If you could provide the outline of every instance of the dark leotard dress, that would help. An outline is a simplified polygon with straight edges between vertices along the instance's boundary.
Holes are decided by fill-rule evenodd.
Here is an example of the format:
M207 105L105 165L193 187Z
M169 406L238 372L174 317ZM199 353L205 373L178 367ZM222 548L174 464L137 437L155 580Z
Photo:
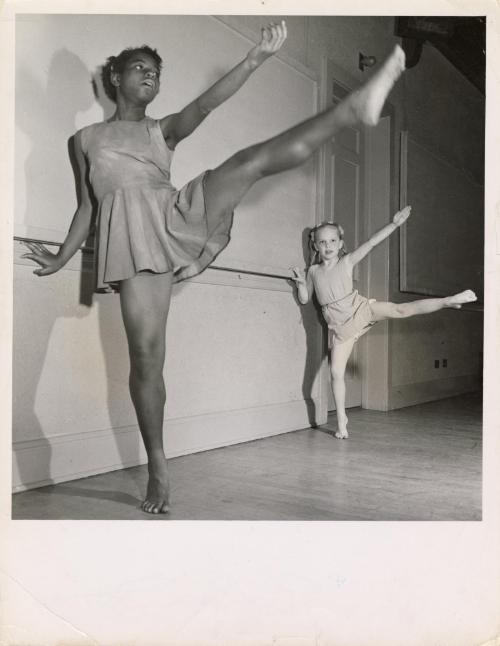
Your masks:
M375 299L368 299L360 295L353 287L352 268L348 260L348 254L340 259L336 264L329 267L322 264L311 266L308 271L307 278L312 283L325 320L330 331L330 347L333 342L340 343L353 339L357 339L371 328L375 322L373 311L370 305Z
M98 205L95 251L95 291L112 291L118 289L119 281L132 277L142 271L157 273L174 272L174 280L179 281L198 274L205 269L228 243L233 213L231 209L218 214L208 214L205 208L204 181L207 170L178 190L171 185L170 170L173 153L166 145L159 122L146 116L142 121L114 121L97 123L84 128L79 132L83 151L89 163L89 180Z

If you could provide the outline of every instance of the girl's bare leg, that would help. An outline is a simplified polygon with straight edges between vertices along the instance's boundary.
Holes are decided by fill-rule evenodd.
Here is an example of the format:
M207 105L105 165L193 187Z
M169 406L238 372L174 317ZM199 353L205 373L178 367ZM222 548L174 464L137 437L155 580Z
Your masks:
M163 447L163 429L164 409L166 397L163 370L165 355L165 334L172 287L172 273L162 274L154 274L143 272L121 283L120 292L120 299L122 314L128 341L130 360L130 372L129 383L131 396L136 412L140 430L147 451L149 478L146 497L142 505L143 510L150 513L166 513L169 509L169 490L167 468Z
M345 382L345 373L347 362L351 354L355 341L354 339L341 343L334 342L331 351L331 362L330 366L332 382L332 386L335 403L338 426L338 430L334 436L339 439L344 439L348 437L347 426L348 419L345 410L345 395L346 391Z
M445 308L453 308L458 309L464 304L478 300L473 291L467 290L454 295L442 298L437 298L417 300L412 302L398 304L387 302L372 302L371 307L377 321L392 318L403 318L435 312Z
M397 45L391 55L369 81L358 90L352 93L338 105L334 106L279 135L271 139L238 152L219 167L209 173L206 182L207 209L214 214L225 211L229 208L234 209L252 185L262 177L290 169L303 163L323 144L329 140L341 129L358 124L375 125L379 118L387 95L404 68L404 51Z

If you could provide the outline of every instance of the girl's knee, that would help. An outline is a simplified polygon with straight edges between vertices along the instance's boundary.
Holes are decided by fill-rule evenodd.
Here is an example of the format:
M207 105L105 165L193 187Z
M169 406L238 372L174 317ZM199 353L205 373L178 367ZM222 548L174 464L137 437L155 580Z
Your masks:
M344 380L345 374L345 369L334 366L332 366L330 370L332 379L334 381L340 381Z
M160 344L152 342L150 343L145 342L141 344L135 344L133 348L130 348L130 355L131 369L139 378L143 378L161 375L163 371L164 357L164 352Z
M409 308L407 304L396 304L394 305L395 317L398 318L404 318L410 315L410 313Z
M290 156L290 161L295 165L300 165L309 159L314 151L309 144L301 140L298 140L293 142L290 146L288 151Z
M294 140L288 142L282 150L277 149L272 143L268 146L263 146L260 152L259 167L263 176L270 175L302 165L310 158L314 151L308 143L301 140Z
M389 309L388 313L390 318L403 318L407 316L407 309L404 304L388 303Z
M314 151L309 144L301 140L291 141L286 145L286 150L279 152L274 141L272 140L266 142L254 145L244 149L235 154L232 159L235 164L249 176L256 180L283 170L301 165L310 158Z
M238 172L242 173L247 177L256 180L264 176L265 160L265 156L262 151L261 145L257 144L241 150L236 153L230 160L231 164Z

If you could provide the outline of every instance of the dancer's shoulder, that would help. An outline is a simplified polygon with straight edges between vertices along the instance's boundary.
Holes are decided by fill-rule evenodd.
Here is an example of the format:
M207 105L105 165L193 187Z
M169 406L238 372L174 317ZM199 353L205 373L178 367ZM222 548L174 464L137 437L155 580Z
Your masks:
M83 151L87 153L89 142L95 132L105 126L107 122L96 122L83 127L75 132L75 140L78 141Z
M81 128L77 131L77 135L79 133L89 133L94 131L95 130L105 126L108 122L106 121L102 121L98 122L95 122Z

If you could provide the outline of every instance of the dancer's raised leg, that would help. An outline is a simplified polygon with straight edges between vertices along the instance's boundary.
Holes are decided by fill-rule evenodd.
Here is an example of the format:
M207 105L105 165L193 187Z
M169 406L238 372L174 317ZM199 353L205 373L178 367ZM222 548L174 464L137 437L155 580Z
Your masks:
M340 343L334 341L332 346L330 367L332 383L332 388L335 401L338 429L334 436L339 439L344 439L348 437L347 426L348 420L345 409L345 396L346 392L345 379L345 374L347 363L352 351L355 341L354 339Z
M445 308L452 308L459 309L463 304L476 301L477 298L474 292L470 290L466 290L455 295L441 298L423 299L410 302L397 304L388 302L372 302L371 307L377 321L392 318L403 318L435 312Z
M130 374L129 383L131 396L136 412L140 430L147 451L149 478L146 497L142 505L143 510L150 513L166 513L169 509L169 493L167 467L163 446L163 429L164 409L166 397L163 370L165 355L165 334L172 287L172 274L154 274L143 272L131 278L121 282L120 297L122 315L128 340L130 361Z
M329 140L341 129L358 124L375 125L379 119L386 97L397 79L404 69L404 51L397 45L391 55L365 85L349 95L338 105L331 108L266 141L240 151L220 166L209 173L206 182L207 208L214 213L235 207L253 184L262 177L290 169L303 163L323 144Z

